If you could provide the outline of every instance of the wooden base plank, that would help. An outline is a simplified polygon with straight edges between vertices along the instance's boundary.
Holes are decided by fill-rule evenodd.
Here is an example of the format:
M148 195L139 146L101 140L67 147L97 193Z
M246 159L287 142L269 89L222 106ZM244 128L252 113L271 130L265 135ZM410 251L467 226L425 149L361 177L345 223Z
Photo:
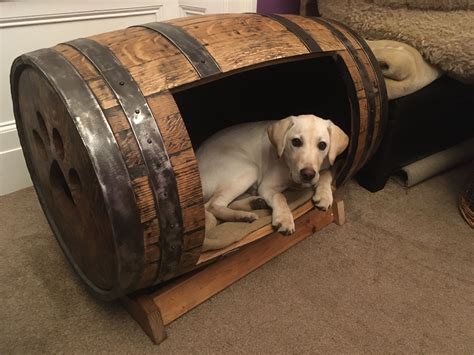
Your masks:
M122 298L121 299L122 303L131 315L140 325L144 331L151 339L155 344L159 344L166 339L166 333L161 314L159 309L148 295L145 294L141 295L128 295Z
M337 225L341 225L345 224L346 220L344 204L344 200L335 200L332 208L334 215L334 221Z
M295 220L296 228L296 233L291 236L284 236L276 232L247 245L194 272L178 278L165 286L158 289L145 290L137 294L127 296L122 299L125 306L130 313L157 345L166 338L164 327L240 279L309 236L333 222L341 225L344 221L344 206L342 201L336 201L333 208L327 211L312 209Z

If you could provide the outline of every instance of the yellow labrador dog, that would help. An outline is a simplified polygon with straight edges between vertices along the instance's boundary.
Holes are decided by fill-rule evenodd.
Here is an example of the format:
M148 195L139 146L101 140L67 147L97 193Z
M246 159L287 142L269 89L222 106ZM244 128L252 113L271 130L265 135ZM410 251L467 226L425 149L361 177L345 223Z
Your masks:
M259 194L250 200L263 199L272 210L272 225L282 234L291 234L295 232L295 225L291 211L282 192L292 186L305 187L313 186L315 190L313 201L318 208L325 210L331 206L333 199L331 186L332 180L331 168L337 156L343 152L348 145L349 138L340 128L330 121L310 114L293 116L277 121L254 122L233 126L218 132L203 143L197 152L197 157L206 207L206 228L211 227L215 218L225 221L242 221L251 222L259 217L248 208L249 198L231 203L249 191L254 190Z

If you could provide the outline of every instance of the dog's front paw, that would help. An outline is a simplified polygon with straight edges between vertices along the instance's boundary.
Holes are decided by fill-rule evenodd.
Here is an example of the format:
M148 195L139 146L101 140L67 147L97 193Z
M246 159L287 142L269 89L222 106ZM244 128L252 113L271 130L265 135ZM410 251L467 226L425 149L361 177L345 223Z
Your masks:
M295 226L293 216L290 211L286 213L274 214L272 219L272 223L273 227L277 229L277 231L285 235L290 235L294 233L295 231Z
M316 191L312 198L314 203L317 208L322 210L325 211L329 209L332 205L333 203L333 194L331 190L319 188L320 189L316 189Z
M259 218L257 214L249 212L242 211L238 211L239 213L237 220L243 222L250 223L258 219Z

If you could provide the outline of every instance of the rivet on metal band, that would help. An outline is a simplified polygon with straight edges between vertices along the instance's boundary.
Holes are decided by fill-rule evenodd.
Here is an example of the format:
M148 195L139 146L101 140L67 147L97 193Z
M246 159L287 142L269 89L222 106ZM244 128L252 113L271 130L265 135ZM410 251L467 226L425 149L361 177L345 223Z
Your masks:
M102 75L120 103L134 133L146 166L156 205L159 213L161 258L160 268L158 278L164 280L172 277L179 264L182 246L183 224L176 179L161 134L151 111L141 91L131 75L122 65L113 53L106 47L90 39L80 39L65 43L82 52ZM171 228L172 224L176 228Z

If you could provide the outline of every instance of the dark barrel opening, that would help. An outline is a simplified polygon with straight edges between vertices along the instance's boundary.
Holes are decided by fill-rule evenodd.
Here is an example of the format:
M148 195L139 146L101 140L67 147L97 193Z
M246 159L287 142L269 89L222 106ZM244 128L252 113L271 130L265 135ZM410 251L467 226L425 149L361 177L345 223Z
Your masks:
M202 142L211 135L226 127L245 122L282 119L290 115L306 114L310 113L331 120L338 125L349 135L351 130L351 113L350 104L345 83L342 77L340 69L332 57L325 56L270 65L241 72L210 82L197 86L173 92L194 148L197 149Z

